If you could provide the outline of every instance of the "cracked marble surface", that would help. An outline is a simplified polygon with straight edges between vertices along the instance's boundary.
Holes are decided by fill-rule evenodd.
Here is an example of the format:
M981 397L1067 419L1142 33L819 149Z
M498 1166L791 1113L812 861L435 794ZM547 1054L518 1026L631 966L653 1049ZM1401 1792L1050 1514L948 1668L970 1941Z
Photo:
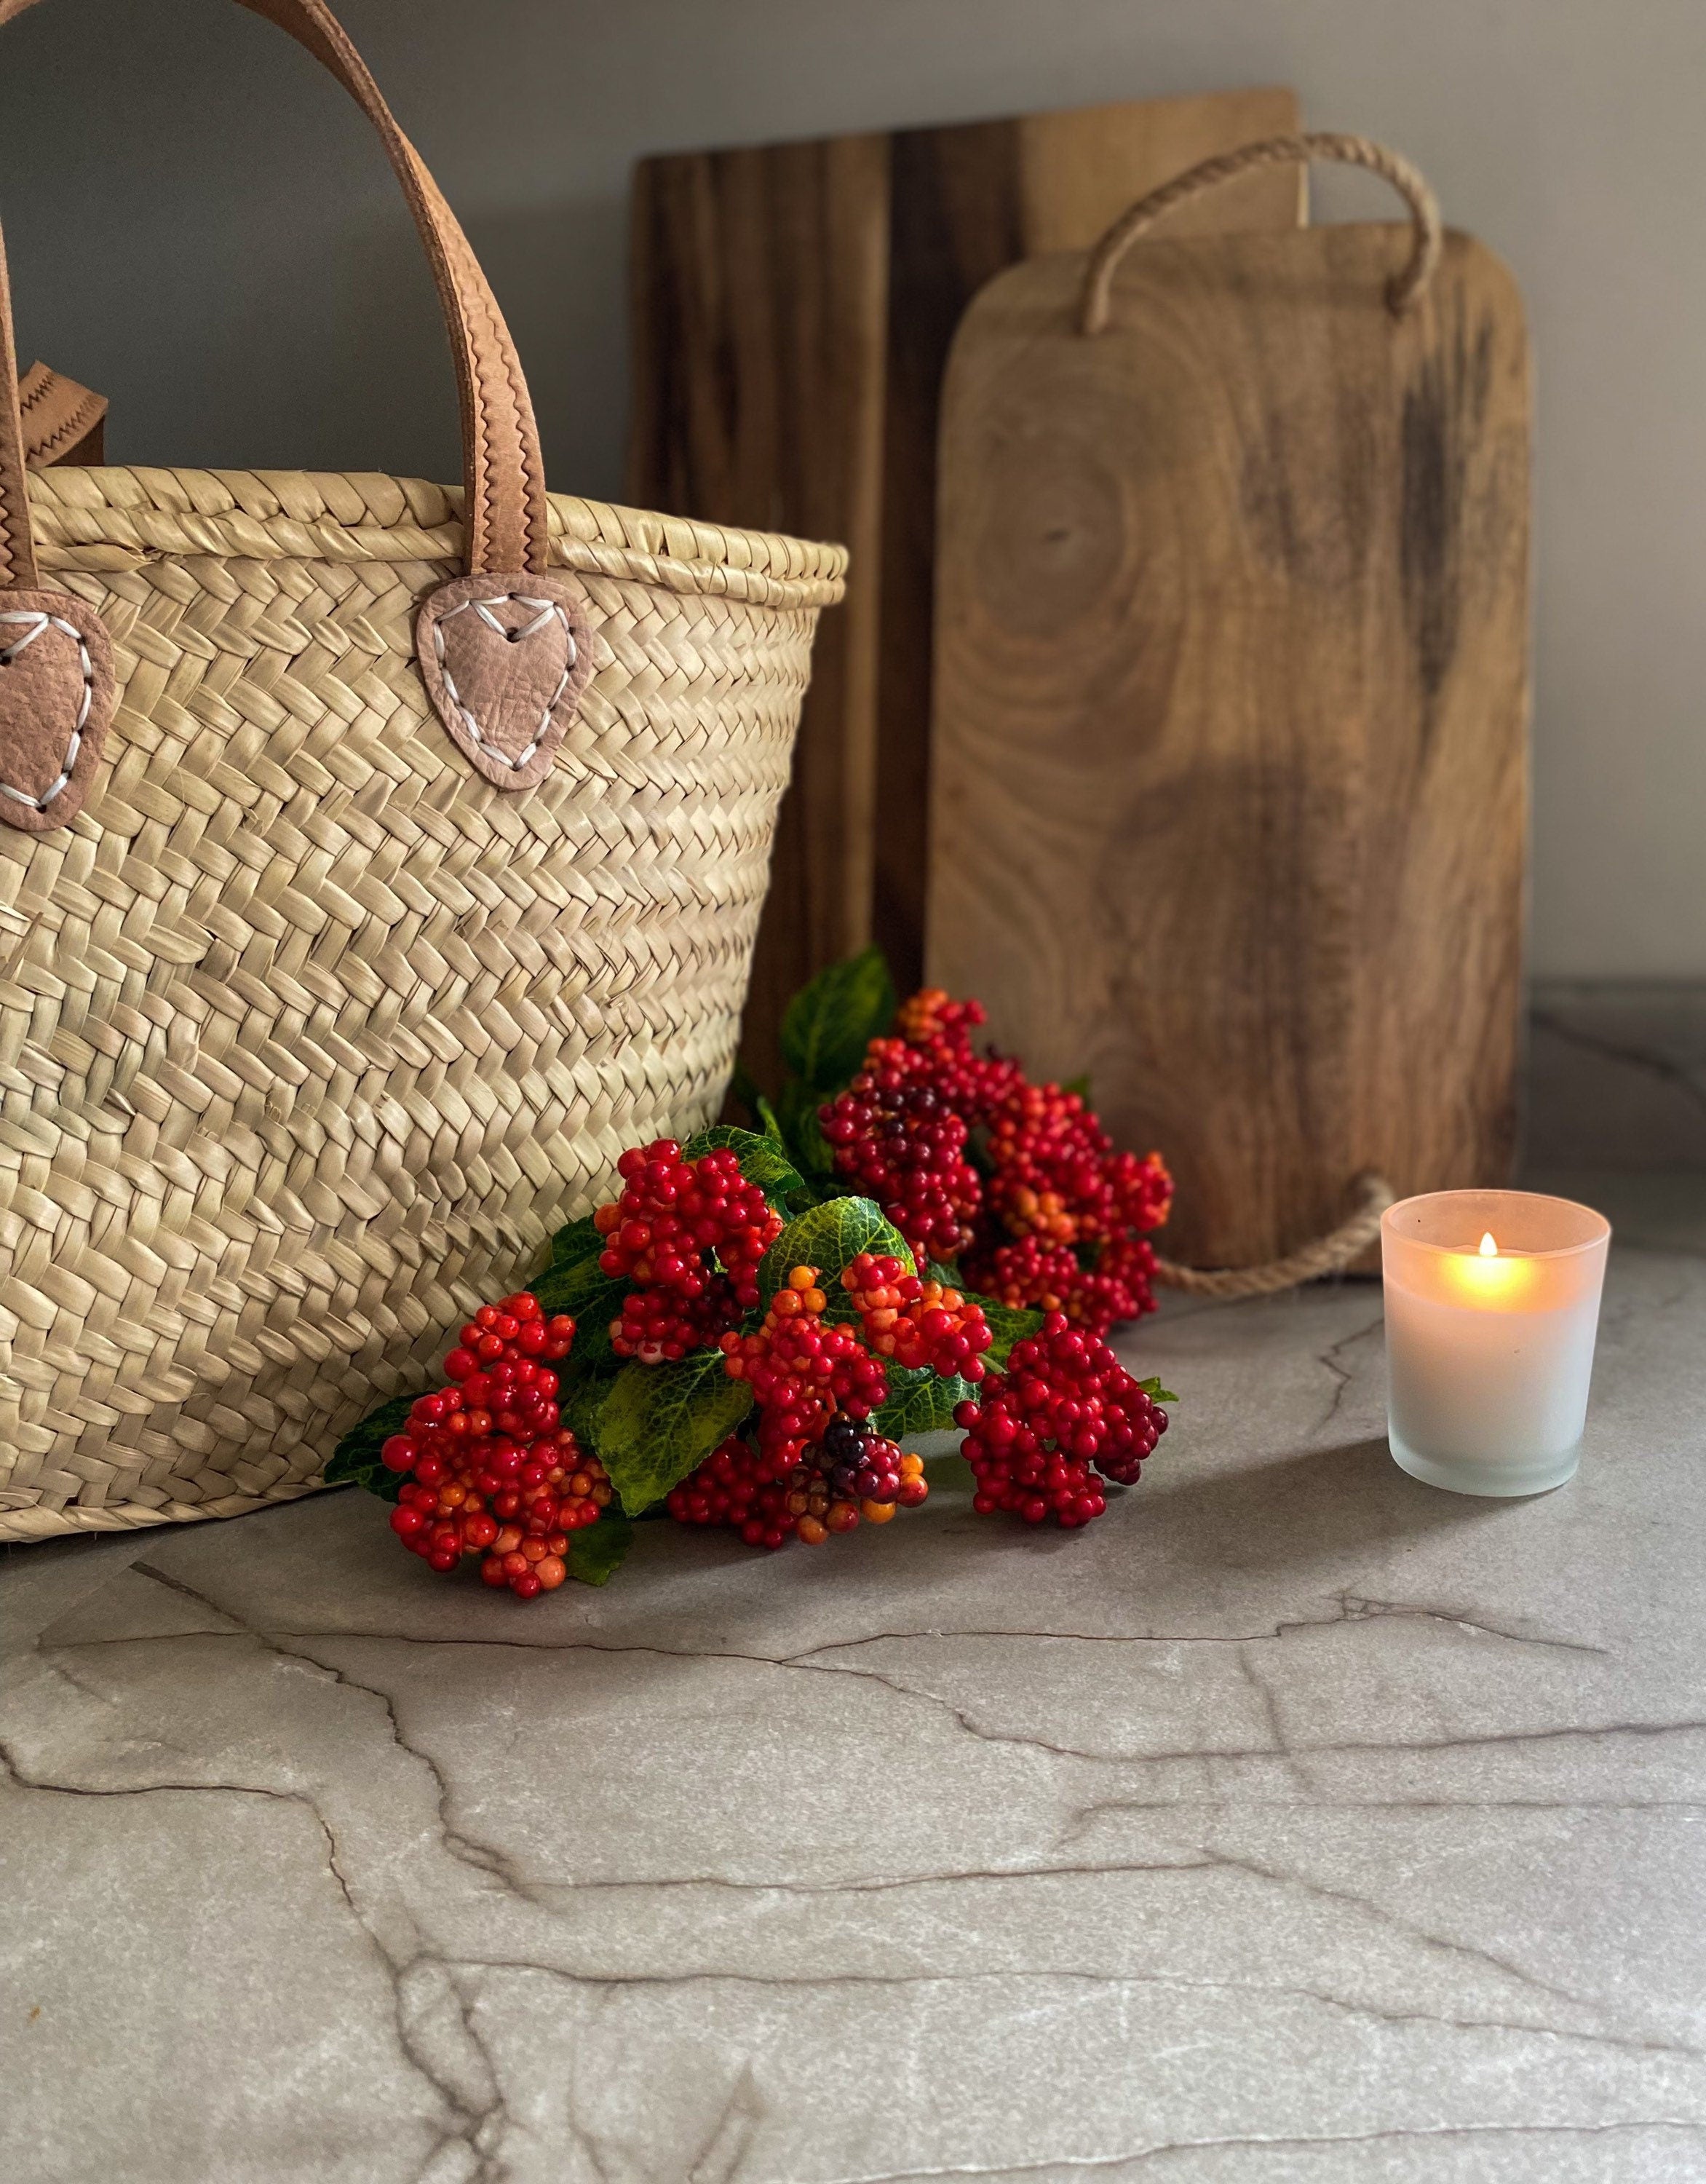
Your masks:
M343 1492L221 1524L14 1552L3 1576L0 2173L23 2184L897 2184L913 2178L1118 2184L1659 2184L1706 2176L1706 1189L1614 1251L1587 1452L1573 1484L1531 1502L1472 1502L1409 1480L1386 1455L1378 1290L1354 1284L1239 1307L1177 1303L1127 1345L1185 1399L1146 1480L1084 1535L1032 1537L974 1518L953 1478L901 1524L775 1558L658 1524L604 1592L573 1587L527 1607L432 1577L395 1550L376 1505Z
M1525 1159L1531 1168L1597 1166L1625 1171L1706 1170L1706 981L1668 982L1545 980L1532 989L1526 1070Z

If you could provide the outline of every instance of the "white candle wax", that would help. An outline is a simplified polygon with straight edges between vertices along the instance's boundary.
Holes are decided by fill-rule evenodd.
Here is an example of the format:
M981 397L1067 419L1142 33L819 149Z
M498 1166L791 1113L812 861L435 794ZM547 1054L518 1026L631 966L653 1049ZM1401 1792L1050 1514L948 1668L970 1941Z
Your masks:
M1389 1390L1389 1445L1405 1471L1431 1484L1480 1496L1516 1496L1547 1490L1574 1474L1583 1432L1609 1228L1601 1215L1567 1201L1517 1192L1454 1191L1406 1200L1388 1209L1381 1224Z

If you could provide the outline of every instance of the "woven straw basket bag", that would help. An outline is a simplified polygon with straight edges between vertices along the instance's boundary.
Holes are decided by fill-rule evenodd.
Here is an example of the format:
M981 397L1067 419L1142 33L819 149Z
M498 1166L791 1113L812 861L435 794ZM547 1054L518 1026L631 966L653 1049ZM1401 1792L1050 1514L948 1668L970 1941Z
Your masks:
M16 366L0 261L0 1540L233 1513L308 1491L339 1432L432 1354L471 1305L528 1273L552 1229L586 1211L624 1145L710 1120L725 1089L818 614L841 595L842 551L546 495L531 403L506 327L459 229L323 0L243 0L302 42L354 96L381 135L431 257L458 367L465 466L463 493L385 476L86 468L25 475ZM0 0L1 25L32 0Z

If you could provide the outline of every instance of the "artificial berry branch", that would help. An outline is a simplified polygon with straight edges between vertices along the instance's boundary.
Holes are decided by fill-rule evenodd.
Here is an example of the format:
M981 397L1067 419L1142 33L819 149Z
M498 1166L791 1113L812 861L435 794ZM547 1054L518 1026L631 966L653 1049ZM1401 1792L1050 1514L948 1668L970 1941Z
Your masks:
M602 1583L627 1550L631 1518L650 1510L689 1525L729 1527L752 1546L816 1545L925 1502L925 1460L903 1441L957 1424L975 1479L975 1510L1077 1528L1104 1513L1109 1485L1131 1485L1167 1425L1165 1391L1127 1373L1103 1338L1115 1323L1153 1310L1151 1232L1166 1218L1172 1186L1159 1157L1115 1150L1079 1089L1029 1083L1017 1061L973 1045L983 1009L927 989L897 1008L882 960L870 950L814 979L789 1007L781 1037L790 1074L775 1105L747 1086L758 1130L718 1127L684 1144L668 1138L622 1154L614 1195L558 1234L533 1287L476 1310L443 1360L442 1385L386 1402L342 1444L326 1479L353 1479L394 1503L392 1529L440 1573L477 1557L485 1582L526 1600L575 1577Z

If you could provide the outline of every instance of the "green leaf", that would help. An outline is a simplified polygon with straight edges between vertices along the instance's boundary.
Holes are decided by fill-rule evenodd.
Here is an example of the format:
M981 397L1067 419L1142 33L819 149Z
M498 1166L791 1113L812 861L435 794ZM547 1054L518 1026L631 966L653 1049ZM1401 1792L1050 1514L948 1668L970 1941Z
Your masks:
M596 1260L603 1248L604 1240L597 1229L593 1217L590 1214L558 1229L551 1239L547 1267L550 1270L577 1265L589 1258Z
M827 1301L825 1317L831 1320L853 1320L858 1316L839 1279L843 1268L862 1251L895 1256L909 1273L914 1268L912 1255L903 1239L869 1199L851 1196L834 1198L806 1211L786 1226L759 1263L759 1283L761 1306L767 1306L794 1267L803 1264L817 1268Z
M980 1306L993 1336L990 1348L984 1354L988 1363L998 1369L1005 1369L1014 1345L1039 1332L1044 1315L1040 1310L1009 1307L968 1287L950 1268L932 1260L927 1266L927 1278L959 1290L968 1301Z
M589 1217L559 1230L553 1240L549 1263L531 1286L546 1314L567 1313L576 1320L575 1341L569 1357L558 1369L565 1384L581 1380L611 1366L614 1361L609 1338L610 1323L618 1318L629 1284L626 1277L606 1275L598 1263L605 1242Z
M783 1146L769 1137L728 1125L717 1125L696 1135L683 1148L683 1159L692 1161L712 1150L725 1148L736 1150L742 1178L763 1190L768 1198L783 1197L804 1187L802 1179Z
M603 1585L626 1557L634 1541L634 1527L626 1517L614 1509L608 1509L597 1523L570 1534L568 1561L573 1578L594 1585Z
M1139 1381L1138 1385L1143 1393L1155 1401L1164 1404L1175 1404L1181 1400L1176 1395L1163 1387L1158 1377L1152 1376Z
M1086 1107L1090 1105L1091 1091L1091 1078L1086 1072L1060 1085L1059 1089L1064 1092L1077 1095L1083 1101Z
M992 1331L992 1346L984 1354L988 1362L997 1369L1005 1370L1014 1346L1039 1332L1045 1315L1039 1310L1011 1307L967 1291L968 1301L978 1303Z
M559 1400L560 1419L584 1446L597 1450L597 1424L605 1401L614 1384L617 1371L621 1369L612 1355L612 1368L601 1373L592 1373L565 1390Z
M780 1151L786 1155L788 1150L787 1144L774 1107L765 1095L757 1092L753 1102L753 1112L760 1123L764 1134Z
M789 1070L821 1095L840 1091L858 1071L870 1039L887 1031L894 1014L897 996L882 952L874 946L819 973L792 999L785 1015L781 1033L781 1052Z
M881 1433L895 1440L949 1429L955 1424L953 1411L960 1402L978 1398L978 1386L958 1376L942 1377L928 1367L909 1369L890 1365L888 1370L890 1397L873 1416L871 1422Z
M823 1134L818 1112L823 1102L822 1095L797 1078L790 1078L782 1089L781 1108L781 1124L786 1143L802 1173L814 1178L826 1178L835 1174L834 1156Z
M396 1503L406 1475L390 1471L381 1460L380 1451L385 1440L405 1427L415 1396L405 1394L393 1397L372 1412L340 1440L333 1457L325 1467L324 1476L326 1485L351 1481L388 1502Z
M654 1367L631 1361L610 1382L589 1429L592 1444L631 1518L659 1500L709 1454L736 1428L752 1404L752 1390L746 1382L727 1377L721 1351L713 1349Z

